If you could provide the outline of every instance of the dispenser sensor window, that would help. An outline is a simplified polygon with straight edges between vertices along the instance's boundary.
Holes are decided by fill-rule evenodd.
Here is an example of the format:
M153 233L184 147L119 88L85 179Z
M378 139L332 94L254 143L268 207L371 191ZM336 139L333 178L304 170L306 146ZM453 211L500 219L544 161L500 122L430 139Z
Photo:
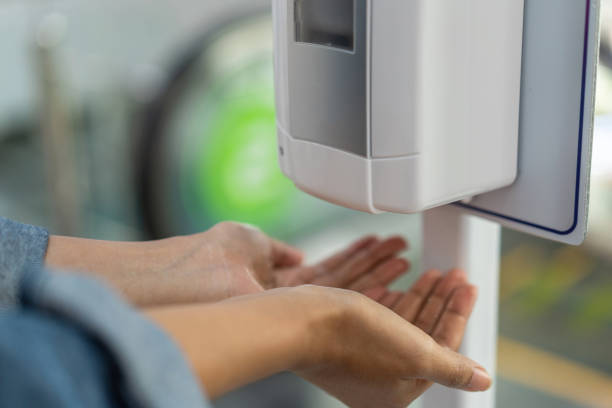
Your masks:
M296 41L297 42L321 45L344 50L353 51L355 42L354 25L354 0L295 0L295 19Z

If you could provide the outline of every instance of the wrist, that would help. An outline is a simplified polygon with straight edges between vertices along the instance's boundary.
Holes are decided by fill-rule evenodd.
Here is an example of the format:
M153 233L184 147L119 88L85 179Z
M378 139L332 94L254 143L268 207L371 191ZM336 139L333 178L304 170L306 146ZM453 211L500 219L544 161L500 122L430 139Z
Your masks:
M162 327L177 343L204 385L209 395L214 398L238 386L285 371L301 371L312 367L315 359L313 351L316 346L313 342L327 326L324 322L329 314L317 301L311 291L299 288L269 290L261 294L239 297L208 305L196 304L157 308L148 311L148 315ZM239 362L238 366L230 362Z
M164 254L169 252L167 246L160 242L117 242L58 236L50 236L44 261L46 267L83 273L101 279L121 293L134 304L145 305L158 303L157 298L161 286L160 279L146 279L150 275L155 275L156 267L163 258Z
M125 270L133 271L137 268L144 269L148 265L144 262L147 258L147 248L144 243L136 242L117 242L50 235L47 250L45 256L45 266L89 272L99 275L104 275L108 272L115 271L119 273Z
M360 295L346 290L306 285L291 289L294 299L301 298L299 313L303 317L302 340L299 358L291 369L293 371L302 371L314 369L328 363L338 355L342 346L338 341L346 327L351 323L356 305L360 300Z

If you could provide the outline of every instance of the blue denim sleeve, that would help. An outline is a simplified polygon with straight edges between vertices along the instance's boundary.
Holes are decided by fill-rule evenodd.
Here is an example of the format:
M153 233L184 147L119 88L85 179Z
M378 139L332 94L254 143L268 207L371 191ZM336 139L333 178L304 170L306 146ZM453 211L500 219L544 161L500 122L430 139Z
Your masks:
M167 408L171 407L198 408L208 407L203 392L178 348L167 335L103 285L89 278L65 273L31 269L22 276L20 298L23 306L0 317L0 379L0 406L54 406L47 404L3 404L5 394L26 401L37 401L39 397L47 401L60 401L56 407L111 407L120 406L144 408ZM13 387L6 393L4 387Z
M13 306L17 303L18 284L25 269L32 267L40 267L43 263L48 243L48 232L42 228L16 223L0 216L0 310Z
M0 379L0 407L37 407L60 408L84 407L93 408L130 407L130 403L121 391L118 370L101 345L68 322L54 317L42 311L29 308L11 310L0 316Z

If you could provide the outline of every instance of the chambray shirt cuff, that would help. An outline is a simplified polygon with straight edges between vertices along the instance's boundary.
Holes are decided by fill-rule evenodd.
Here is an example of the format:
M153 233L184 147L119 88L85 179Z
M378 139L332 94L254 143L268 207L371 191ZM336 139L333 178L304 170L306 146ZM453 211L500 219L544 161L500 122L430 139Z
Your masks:
M165 333L117 296L114 292L95 280L81 275L30 269L23 276L21 282L21 299L24 304L49 313L70 322L98 341L107 350L122 374L121 387L133 406L148 408L167 408L172 407L195 408L209 407L203 392L184 357L175 344Z
M0 310L14 307L18 302L18 285L25 270L31 268L38 269L42 267L47 248L49 237L48 232L44 229L38 227L22 224L0 217Z

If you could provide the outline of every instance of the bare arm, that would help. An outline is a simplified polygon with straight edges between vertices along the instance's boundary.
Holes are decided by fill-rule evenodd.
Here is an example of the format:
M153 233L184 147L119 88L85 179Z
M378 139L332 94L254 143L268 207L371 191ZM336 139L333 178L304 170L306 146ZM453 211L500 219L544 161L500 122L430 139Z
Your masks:
M268 237L259 230L241 224L222 223L203 233L149 242L111 242L54 236L50 238L45 261L48 267L81 271L102 278L136 305L141 306L217 301L240 295L258 293L266 289L312 284L353 289L373 297L385 294L387 285L409 270L409 263L398 256L406 247L406 242L398 236L383 240L373 237L365 237L316 265L302 265L302 253L297 249Z
M172 269L176 264L186 257L197 243L198 237L189 238L179 237L166 240L143 242L115 242L56 236L51 235L45 259L46 266L57 269L72 270L93 275L104 280L136 305L143 306L193 302L208 300L207 295L223 291L222 283L215 274L220 266L209 254L202 254L197 261L197 266ZM238 266L227 264L227 270Z
M171 335L183 351L210 397L215 398L237 387L279 372L298 368L302 362L309 346L309 326L320 318L316 316L318 311L308 309L306 303L295 297L287 290L276 290L208 305L180 305L149 310L147 314Z
M281 371L292 370L353 407L385 406L392 407L405 407L424 392L434 382L470 391L482 391L490 386L491 379L476 363L450 350L458 347L475 299L473 288L456 281L444 300L447 307L441 309L441 315L431 314L420 321L438 328L429 335L397 314L361 295L342 290L310 286L269 291L263 294L242 297L212 305L179 306L152 310L147 314L170 334L180 346L210 396L215 398L236 387ZM453 344L437 344L436 339L452 339ZM414 297L408 292L406 301Z

